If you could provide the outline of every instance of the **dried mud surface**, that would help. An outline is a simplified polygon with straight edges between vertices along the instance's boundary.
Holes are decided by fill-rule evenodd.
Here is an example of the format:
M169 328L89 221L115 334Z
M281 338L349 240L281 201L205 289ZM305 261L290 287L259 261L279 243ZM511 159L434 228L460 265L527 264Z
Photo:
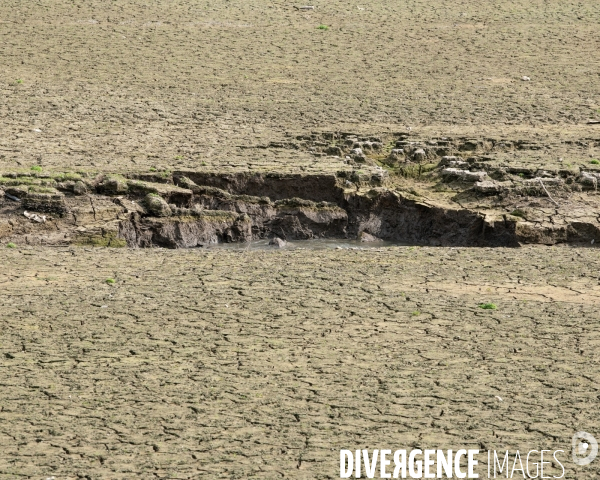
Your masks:
M393 247L358 250L247 252L192 250L143 250L26 248L0 251L0 261L11 266L0 283L2 342L0 456L1 478L242 478L339 478L339 448L418 447L501 449L568 449L574 431L598 432L598 359L600 291L597 250L560 247L525 247L521 249L493 249ZM567 478L598 478L598 462L576 469L567 461ZM481 302L495 302L498 310L481 310Z
M362 131L369 133L411 127L430 134L468 134L503 133L517 138L580 139L598 131L599 125L586 126L587 119L600 117L598 66L600 5L594 0L574 2L560 0L540 1L466 2L413 0L401 3L373 1L365 5L340 1L317 2L315 11L297 11L292 2L255 0L146 2L116 0L108 2L45 0L37 3L7 0L0 7L0 53L3 65L0 75L0 170L37 164L57 168L135 169L153 167L236 169L263 169L323 171L329 164L304 153L250 148L284 140L287 133L301 134L314 129ZM316 29L322 23L330 29Z
M594 0L424 1L316 2L314 11L297 11L292 2L256 0L126 1L0 1L0 188L25 203L0 198L0 478L112 479L237 478L339 478L339 448L398 448L563 449L568 456L572 434L582 429L600 438L598 407L600 316L598 184L600 159L599 3ZM130 210L144 215L141 193L122 194L123 177L166 184L145 186L170 203L175 188L167 182L178 171L225 192L203 200L206 208L244 208L240 195L273 196L271 200L331 195L327 187L283 196L282 191L238 191L223 180L273 174L334 178L343 194L376 206L369 182L385 170L390 181L381 199L396 195L445 215L463 209L478 215L476 227L514 226L520 243L579 242L580 247L466 248L397 247L350 250L245 251L84 248L73 244L123 246L118 224ZM477 186L444 175L443 155L459 155L460 168L486 172L492 184ZM382 138L382 147L365 158L335 150L352 135ZM359 210L367 234L377 235L393 215ZM599 460L577 470L566 460L567 478L598 478ZM103 181L120 173L110 192L96 190ZM45 216L42 224L24 215L26 211ZM424 244L452 245L429 235ZM480 309L482 302L495 302L497 310Z

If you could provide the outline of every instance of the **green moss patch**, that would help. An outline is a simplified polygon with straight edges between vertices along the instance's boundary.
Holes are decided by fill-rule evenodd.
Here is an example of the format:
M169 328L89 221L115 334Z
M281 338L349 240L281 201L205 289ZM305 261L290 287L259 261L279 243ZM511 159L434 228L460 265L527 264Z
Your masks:
M117 232L103 232L105 233L94 235L82 235L78 237L74 244L81 246L101 247L118 248L123 248L128 246L125 240L117 237Z

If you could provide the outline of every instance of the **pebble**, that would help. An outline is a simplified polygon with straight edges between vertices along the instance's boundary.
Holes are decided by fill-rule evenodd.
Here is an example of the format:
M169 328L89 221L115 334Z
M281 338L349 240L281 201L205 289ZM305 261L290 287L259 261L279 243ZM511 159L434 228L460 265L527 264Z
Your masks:
M286 246L287 244L288 243L284 240L278 237L275 237L270 240L269 245L278 248L282 248Z
M44 215L38 215L34 213L30 213L26 211L24 211L23 215L27 218L33 221L40 223L45 223L46 221L46 216Z

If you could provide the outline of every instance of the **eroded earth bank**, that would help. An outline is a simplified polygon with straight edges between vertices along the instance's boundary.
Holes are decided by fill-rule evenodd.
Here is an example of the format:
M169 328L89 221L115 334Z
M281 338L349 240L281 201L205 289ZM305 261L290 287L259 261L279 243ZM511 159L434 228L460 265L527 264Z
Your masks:
M409 132L383 136L368 136L338 132L299 135L288 142L266 145L265 149L301 150L327 163L331 171L320 173L290 173L196 170L101 173L88 171L46 172L35 166L29 171L5 172L0 179L0 239L8 243L36 245L78 245L187 248L268 238L281 247L286 241L321 238L358 239L366 242L380 239L420 245L447 246L517 246L521 244L592 243L600 240L598 182L600 178L600 161L592 158L587 165L574 165L557 157L556 147L570 155L592 151L600 145L600 139L590 138L558 145L497 138L422 138ZM546 161L551 154L556 161Z

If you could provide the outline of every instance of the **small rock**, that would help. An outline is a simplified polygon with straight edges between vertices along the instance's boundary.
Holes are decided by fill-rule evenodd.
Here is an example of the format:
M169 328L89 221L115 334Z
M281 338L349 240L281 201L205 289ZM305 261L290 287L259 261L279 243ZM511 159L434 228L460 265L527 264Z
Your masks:
M45 215L41 215L41 216L34 213L30 213L26 211L24 211L23 215L27 218L38 223L45 223L46 221L46 217Z
M379 241L380 239L364 231L359 234L359 238L360 242L372 242Z
M530 77L526 76L521 77L521 80L524 81L529 81L531 80Z
M287 242L282 239L278 237L275 237L270 240L269 245L273 246L277 248L282 248L286 246L287 244Z

